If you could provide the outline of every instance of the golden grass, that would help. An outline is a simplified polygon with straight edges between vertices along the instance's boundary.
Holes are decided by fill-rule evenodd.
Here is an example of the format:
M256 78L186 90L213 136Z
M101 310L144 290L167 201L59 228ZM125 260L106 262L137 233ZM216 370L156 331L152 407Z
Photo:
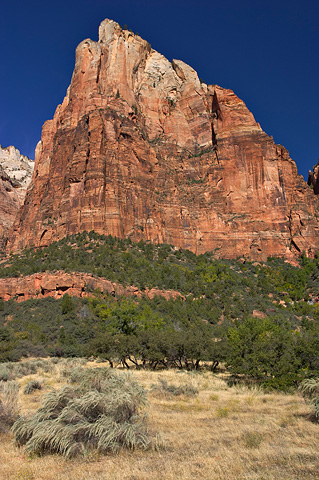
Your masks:
M8 433L1 436L0 463L0 480L192 480L196 479L219 480L285 480L318 478L319 464L319 425L311 422L309 408L300 396L273 393L267 394L260 390L228 386L222 377L208 372L196 374L170 370L161 372L133 371L132 376L148 390L161 378L175 385L190 383L200 391L196 396L181 396L149 394L148 421L149 429L153 432L160 432L165 443L165 449L133 452L123 451L115 455L101 456L92 454L86 459L66 460L56 455L49 455L39 458L30 458L14 445L12 435ZM25 396L20 388L21 411L36 410L44 393L52 386L60 387L66 381L55 373L55 377L48 375L30 375L19 380L23 387L32 377L44 381L44 389Z

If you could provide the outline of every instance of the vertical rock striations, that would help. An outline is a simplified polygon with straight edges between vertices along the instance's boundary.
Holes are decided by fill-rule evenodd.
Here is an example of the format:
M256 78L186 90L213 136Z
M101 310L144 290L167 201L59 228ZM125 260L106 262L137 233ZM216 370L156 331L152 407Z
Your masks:
M104 20L99 28L99 41L85 40L77 47L74 73L64 101L57 109L53 119L44 123L41 141L36 149L35 170L32 185L12 231L8 249L13 252L29 245L41 246L67 235L86 230L123 237L170 243L199 253L210 250L223 257L246 256L253 259L263 259L270 255L290 256L303 250L312 255L319 246L318 202L311 189L297 173L296 166L285 149L275 144L261 128L243 102L230 90L200 82L195 71L180 60L169 61L140 37L129 32L110 20Z

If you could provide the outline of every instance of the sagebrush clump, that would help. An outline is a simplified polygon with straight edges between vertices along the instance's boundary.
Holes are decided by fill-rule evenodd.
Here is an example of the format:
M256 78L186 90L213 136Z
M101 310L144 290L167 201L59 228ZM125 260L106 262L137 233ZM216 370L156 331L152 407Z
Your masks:
M8 381L10 378L10 372L8 368L4 365L0 365L0 381Z
M0 432L6 431L10 428L17 418L18 414L18 398L19 386L17 382L13 381L0 381Z
M69 457L80 455L87 455L91 450L104 454L117 451L122 447L130 449L141 448L146 449L150 444L150 438L145 425L145 416L140 413L141 407L145 405L146 399L144 389L126 375L117 374L107 369L87 369L77 373L77 383L65 386L59 390L53 390L46 395L42 405L34 415L20 417L14 424L12 429L15 436L16 443L20 446L24 445L27 453L41 455L47 453L56 453Z
M36 390L41 390L42 388L42 384L40 381L33 379L26 384L24 389L23 392L25 394L30 394L34 392Z
M168 395L177 396L181 395L190 396L194 396L199 393L198 388L191 384L192 383L187 383L180 385L169 384L166 380L159 378L159 385L152 385L151 391L161 395Z
M318 421L319 417L319 378L313 378L311 379L306 379L300 384L299 389L303 395L305 399L309 401L313 406L314 410L314 415Z

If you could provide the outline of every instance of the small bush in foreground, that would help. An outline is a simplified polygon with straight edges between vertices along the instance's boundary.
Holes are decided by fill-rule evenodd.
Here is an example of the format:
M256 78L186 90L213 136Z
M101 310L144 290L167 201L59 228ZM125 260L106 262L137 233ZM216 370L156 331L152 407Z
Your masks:
M151 444L145 425L145 417L140 415L140 407L145 404L145 396L143 388L127 376L116 374L105 369L87 369L76 386L67 385L60 390L53 390L47 394L41 407L34 415L20 417L14 424L12 429L15 436L16 443L20 446L24 445L27 453L40 455L48 453L57 453L69 457L80 455L86 455L93 451L103 454L116 451L123 446L132 450L137 447L146 448Z
M10 428L17 418L18 414L18 396L19 386L17 382L13 381L7 381L5 382L1 381L0 384L0 432L4 432Z

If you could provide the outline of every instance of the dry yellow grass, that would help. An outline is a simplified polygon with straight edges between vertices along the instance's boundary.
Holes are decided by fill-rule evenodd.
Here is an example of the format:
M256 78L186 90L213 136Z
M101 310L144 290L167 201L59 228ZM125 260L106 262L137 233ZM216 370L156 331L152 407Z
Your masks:
M189 383L198 388L199 394L195 396L177 396L149 393L148 422L150 430L161 433L166 447L159 451L122 451L116 455L102 456L93 455L86 459L66 460L56 455L49 455L39 458L30 458L14 445L12 435L8 433L1 436L0 463L0 480L174 480L178 479L189 480L199 479L220 480L274 480L313 479L318 478L319 464L319 425L310 422L310 409L299 395L267 394L258 389L228 387L223 378L208 372L197 374L172 371L155 372L135 371L131 375L148 390L162 378L175 385ZM66 381L59 377L51 378L49 374L29 376L18 381L24 386L30 378L38 378L45 382L45 389L26 396L20 388L20 399L22 411L37 409L41 398L50 385L59 387Z

